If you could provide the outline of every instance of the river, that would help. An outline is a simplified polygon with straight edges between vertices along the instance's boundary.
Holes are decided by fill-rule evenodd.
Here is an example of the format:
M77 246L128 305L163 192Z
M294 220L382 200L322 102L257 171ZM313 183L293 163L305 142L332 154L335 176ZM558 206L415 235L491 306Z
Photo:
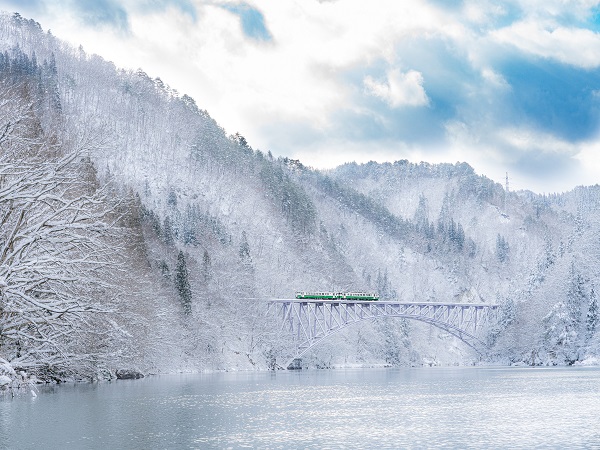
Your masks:
M0 449L105 449L276 448L535 448L600 448L600 368L576 368L436 368L319 370L156 376L140 380L38 387L36 395L0 396Z

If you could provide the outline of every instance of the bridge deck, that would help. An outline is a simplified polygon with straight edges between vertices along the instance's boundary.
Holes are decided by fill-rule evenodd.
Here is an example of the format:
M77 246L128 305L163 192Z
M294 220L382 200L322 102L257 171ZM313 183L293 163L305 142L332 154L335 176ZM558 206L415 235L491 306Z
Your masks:
M265 300L271 303L290 303L329 304L349 304L372 305L380 304L387 305L402 305L411 306L415 305L422 306L438 306L461 307L485 307L494 309L500 305L487 303L462 303L440 302L416 302L394 301L384 301L380 300L376 301L360 300L349 300L331 299L327 300L323 299L295 299L297 298L287 299L274 298Z

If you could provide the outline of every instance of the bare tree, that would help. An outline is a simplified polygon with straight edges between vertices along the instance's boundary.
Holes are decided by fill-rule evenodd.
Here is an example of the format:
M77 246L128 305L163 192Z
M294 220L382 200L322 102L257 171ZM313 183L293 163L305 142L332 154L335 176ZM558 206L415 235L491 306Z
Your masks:
M98 357L102 352L102 328L96 325L100 316L110 311L111 300L118 291L110 284L110 271L118 269L117 249L113 246L116 215L108 200L107 188L98 186L93 167L83 152L92 144L89 139L72 143L61 143L36 129L32 110L15 96L15 91L5 95L0 104L0 159L0 353L13 367L40 372L82 375L98 362Z

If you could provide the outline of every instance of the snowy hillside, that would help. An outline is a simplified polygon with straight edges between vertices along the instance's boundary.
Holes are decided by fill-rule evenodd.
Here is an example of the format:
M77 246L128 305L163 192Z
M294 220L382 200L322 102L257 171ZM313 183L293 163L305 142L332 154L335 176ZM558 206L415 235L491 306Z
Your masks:
M92 199L82 235L89 244L77 248L82 259L95 261L93 276L69 266L70 279L48 291L33 273L21 287L11 275L17 267L36 265L47 248L41 244L26 258L0 261L3 292L0 313L0 367L23 369L47 378L102 377L126 366L143 372L192 370L268 368L271 356L286 359L286 337L277 336L265 315L264 298L291 298L296 290L376 290L386 299L499 303L504 305L501 325L488 337L493 344L490 361L536 364L568 364L600 356L596 293L600 247L598 236L600 189L596 186L547 197L525 192L505 192L503 187L475 173L468 164L347 164L329 172L319 172L294 161L253 148L240 133L229 137L197 102L142 72L122 71L100 57L66 45L32 21L8 13L0 16L0 76L2 84L2 128L8 136L0 141L3 182L0 203L3 220L0 232L5 248L20 225L17 212L28 218L35 204L13 194L23 180L18 171L38 165L49 180L57 173L51 166L75 154L70 172L87 183L62 190L54 183L47 189L61 201ZM306 359L311 365L370 364L417 365L434 362L467 364L479 358L463 343L427 325L398 319L352 326L319 346ZM36 308L44 309L40 317L51 317L61 331L39 351L41 334L14 318ZM72 293L65 302L76 302L78 313L64 322L58 297L62 288ZM64 237L52 243L68 252L74 249ZM39 231L23 229L23 239L34 239ZM35 300L41 296L49 301L43 308ZM100 240L90 240L98 228L102 230ZM29 307L16 301L26 297ZM59 258L59 249L47 258Z

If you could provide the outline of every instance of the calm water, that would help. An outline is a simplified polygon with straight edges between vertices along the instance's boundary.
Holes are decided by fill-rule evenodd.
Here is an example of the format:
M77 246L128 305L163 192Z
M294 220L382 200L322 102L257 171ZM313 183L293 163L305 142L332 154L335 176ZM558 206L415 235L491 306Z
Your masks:
M283 448L600 448L600 368L533 369L529 368L420 368L311 371L267 373L222 373L203 375L162 376L133 381L39 388L37 397L0 398L0 448L19 449L74 449Z

